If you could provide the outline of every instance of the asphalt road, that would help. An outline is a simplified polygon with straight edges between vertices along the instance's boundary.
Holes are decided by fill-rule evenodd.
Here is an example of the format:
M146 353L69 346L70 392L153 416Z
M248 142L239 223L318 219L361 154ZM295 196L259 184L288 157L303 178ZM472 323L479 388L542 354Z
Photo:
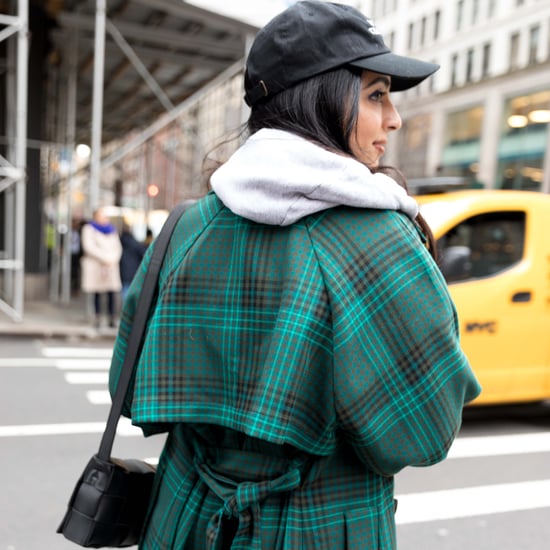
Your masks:
M75 482L88 459L97 449L109 408L106 387L110 343L70 342L62 340L0 339L0 530L0 550L60 550L77 548L55 532ZM467 410L462 430L446 462L427 468L408 468L396 477L398 550L548 550L550 533L550 403L536 406L500 407ZM123 422L115 447L115 456L156 459L162 445L162 436L147 439Z

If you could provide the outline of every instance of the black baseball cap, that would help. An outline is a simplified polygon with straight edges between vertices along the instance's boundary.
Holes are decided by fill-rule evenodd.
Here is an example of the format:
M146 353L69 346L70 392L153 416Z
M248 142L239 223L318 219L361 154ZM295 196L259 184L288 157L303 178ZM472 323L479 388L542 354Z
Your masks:
M437 70L439 65L394 54L388 48L371 20L353 7L335 3L303 0L292 5L274 18L258 32L248 55L245 74L245 101L251 106L260 101L311 77L342 66L348 65L387 75L392 77L391 91L400 91L408 89L418 84Z

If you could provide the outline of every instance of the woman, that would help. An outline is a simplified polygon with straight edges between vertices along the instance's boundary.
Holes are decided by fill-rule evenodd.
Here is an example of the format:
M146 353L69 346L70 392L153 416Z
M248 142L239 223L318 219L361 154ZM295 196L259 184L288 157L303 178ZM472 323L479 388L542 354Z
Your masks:
M150 320L132 390L127 397L126 414L148 434L168 431L140 548L377 549L395 549L393 476L407 465L424 466L443 460L460 426L463 404L479 394L478 385L459 344L456 314L444 282L427 247L429 237L419 225L417 204L400 185L383 173L374 173L385 150L388 134L402 125L388 92L410 88L435 71L437 66L396 56L387 49L372 23L355 9L337 4L303 1L282 12L257 35L248 58L245 79L246 99L251 108L248 140L210 179L214 191L187 211L177 227L163 266L157 303ZM141 267L126 302L111 369L111 391L115 388L145 267Z
M102 308L102 296L105 295L107 299L107 309L109 326L115 327L115 294L121 290L121 282L119 268L119 264L122 251L122 246L117 230L110 222L103 208L98 208L93 214L93 220L82 227L81 236L82 255L81 260L81 285L83 292L92 293L94 298L95 326L99 328L101 324Z

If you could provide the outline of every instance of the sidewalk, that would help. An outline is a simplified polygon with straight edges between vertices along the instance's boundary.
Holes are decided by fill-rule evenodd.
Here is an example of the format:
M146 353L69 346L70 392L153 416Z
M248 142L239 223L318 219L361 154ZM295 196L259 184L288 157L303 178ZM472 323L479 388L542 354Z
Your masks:
M14 321L0 310L0 336L18 336L56 338L109 339L114 340L117 332L117 328L102 327L98 329L93 326L87 311L86 296L78 296L67 303L46 301L25 301L22 321Z

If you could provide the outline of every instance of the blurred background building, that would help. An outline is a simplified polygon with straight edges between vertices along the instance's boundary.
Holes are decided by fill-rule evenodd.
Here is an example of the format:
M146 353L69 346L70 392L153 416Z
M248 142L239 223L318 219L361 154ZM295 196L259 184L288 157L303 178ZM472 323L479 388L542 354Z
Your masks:
M548 137L548 125L550 121L550 2L546 0L371 0L362 3L363 11L371 15L392 49L398 53L415 56L441 64L441 68L434 76L417 88L394 96L403 120L403 129L397 135L386 161L399 165L409 178L444 175L465 177L476 181L489 188L506 188L550 191L550 141Z
M242 97L242 69L245 52L258 27L181 0L0 0L0 311L17 321L22 317L25 298L70 301L71 253L69 244L71 227L89 219L97 206L109 206L114 222L128 222L138 238L144 238L148 228L156 234L168 212L175 204L196 199L207 192L204 160L209 150L239 128L244 116ZM238 142L234 140L216 151L225 156Z
M70 227L90 217L96 206L111 205L113 220L130 222L138 239L144 237L147 228L158 231L167 212L178 202L194 200L208 192L207 171L230 154L239 143L239 130L248 113L242 98L242 74L246 51L259 27L293 0L255 0L253 11L244 0L217 3L213 0L0 0L0 312L20 320L25 297L70 301ZM346 0L374 19L393 51L440 63L441 71L415 89L393 96L403 120L403 129L393 137L385 161L402 169L408 178L457 176L487 187L550 191L550 2L546 0Z

